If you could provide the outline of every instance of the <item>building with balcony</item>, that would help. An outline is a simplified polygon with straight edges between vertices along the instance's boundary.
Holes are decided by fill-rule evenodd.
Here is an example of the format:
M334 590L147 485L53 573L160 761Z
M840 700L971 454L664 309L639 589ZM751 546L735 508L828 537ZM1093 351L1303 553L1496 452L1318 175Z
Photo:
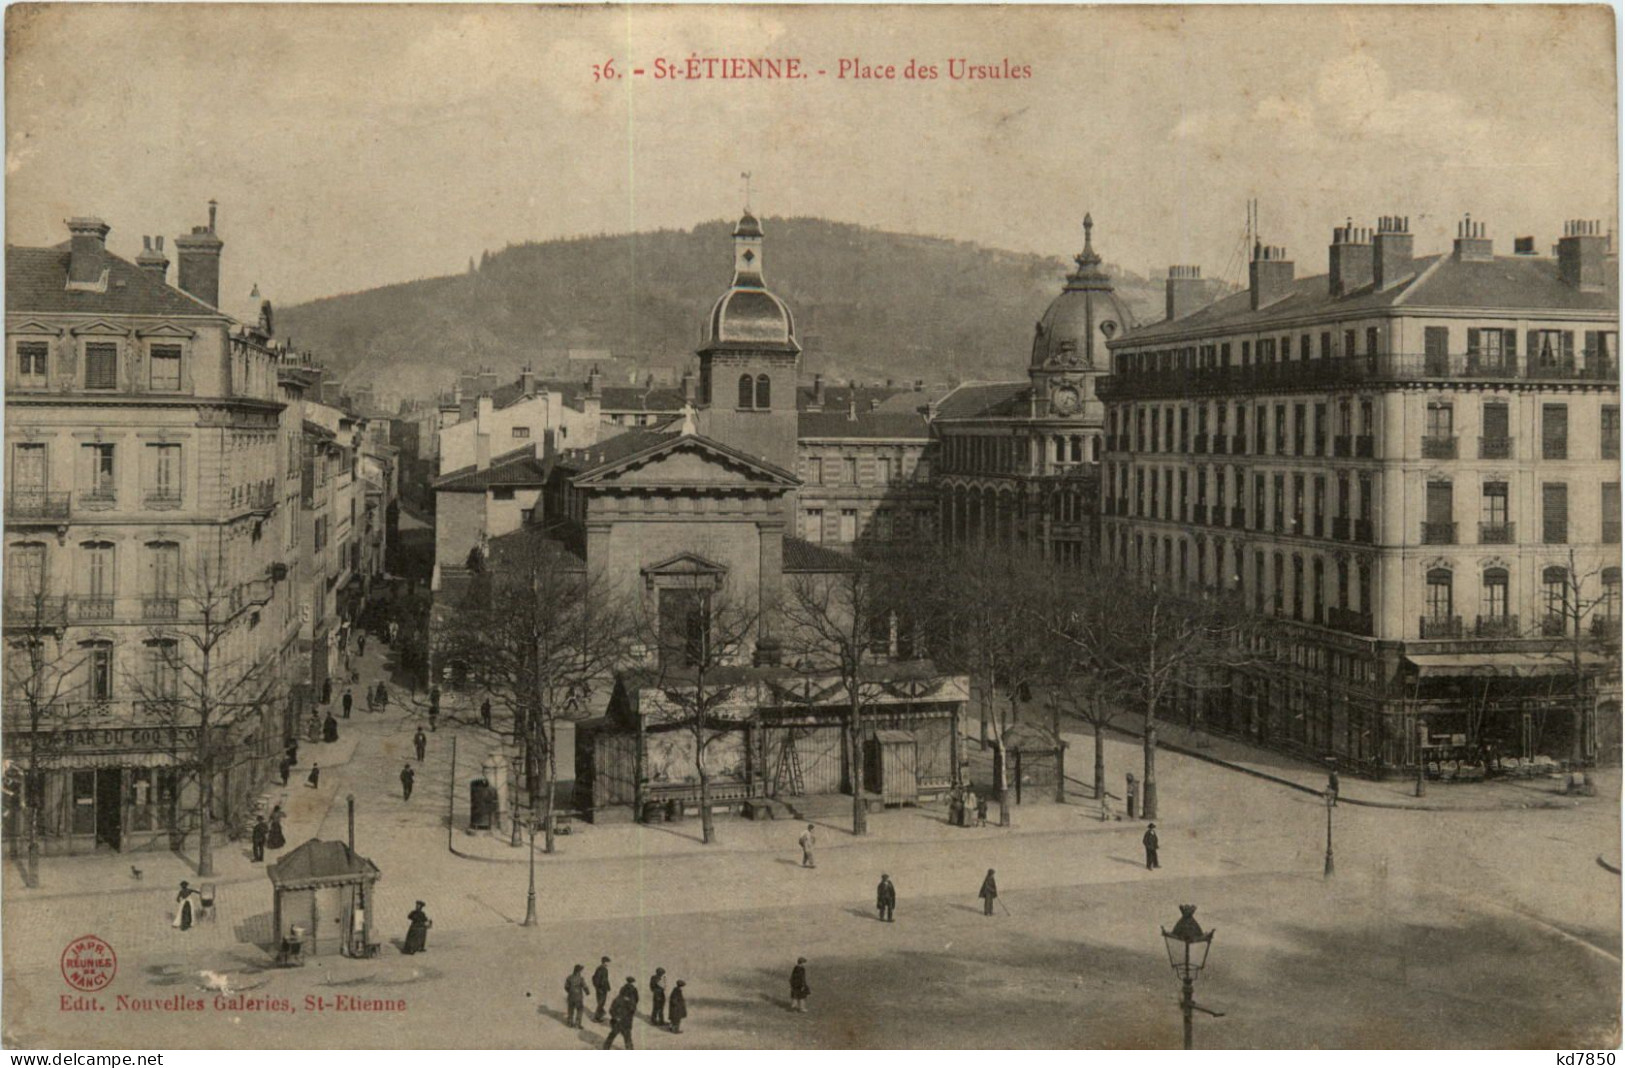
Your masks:
M1186 713L1212 727L1378 772L1446 759L1499 757L1589 759L1618 740L1618 664L1594 633L1617 637L1620 616L1618 291L1610 242L1595 223L1569 223L1553 257L1535 256L1533 239L1520 238L1512 255L1497 254L1483 222L1464 218L1450 252L1416 255L1406 219L1383 217L1373 232L1350 224L1334 229L1326 273L1300 279L1283 249L1254 247L1247 290L1151 324L1110 342L1113 375L1100 384L1106 408L1102 549L1108 558L1158 580L1231 592L1252 611L1281 621L1283 669L1249 673L1189 701Z
M807 542L850 548L858 544L879 546L932 540L935 536L938 508L929 455L933 450L924 390L826 388L821 376L816 376L810 389L799 390L797 420L798 474L802 485L797 495L796 533Z
M15 843L30 806L36 810L45 853L169 847L196 830L197 765L186 722L187 634L220 627L214 684L235 680L242 698L217 714L216 818L232 821L245 810L281 740L277 669L285 638L273 620L287 613L288 589L276 578L282 557L279 365L285 354L270 340L268 312L259 322L243 323L219 310L220 240L211 202L208 222L175 241L179 281L170 285L163 239L149 239L133 263L108 251L108 225L94 217L68 220L69 240L50 248L8 247L6 269L5 729L14 789L7 790L4 832ZM29 701L30 649L54 678Z

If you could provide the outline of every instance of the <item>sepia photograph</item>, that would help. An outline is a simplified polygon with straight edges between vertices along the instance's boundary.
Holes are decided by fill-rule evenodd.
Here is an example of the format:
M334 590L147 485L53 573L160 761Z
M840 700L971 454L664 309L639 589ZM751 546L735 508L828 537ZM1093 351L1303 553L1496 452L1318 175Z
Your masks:
M44 2L5 8L3 717L0 721L0 1044L10 1051L537 1050L1518 1050L1608 1066L1621 1040L1621 466L1617 10L1602 5L613 5Z

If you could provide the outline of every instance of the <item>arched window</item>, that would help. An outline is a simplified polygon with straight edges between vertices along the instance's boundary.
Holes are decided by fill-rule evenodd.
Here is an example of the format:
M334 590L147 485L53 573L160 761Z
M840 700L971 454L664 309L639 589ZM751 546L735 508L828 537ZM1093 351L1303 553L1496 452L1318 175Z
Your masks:
M1453 613L1453 581L1452 572L1447 568L1435 568L1428 571L1426 577L1428 618L1431 623L1442 624L1449 620Z
M753 381L751 375L745 374L740 377L738 384L738 396L737 407L741 409L749 409L753 407Z
M1506 568L1487 568L1483 573L1483 587L1481 603L1482 623L1500 627L1506 623L1508 612L1509 573Z
M769 377L765 374L759 374L755 381L755 408L762 410L771 410L771 389Z
M1542 576L1543 597L1545 609L1545 617L1543 621L1543 633L1550 635L1561 635L1567 633L1569 616L1568 573L1563 566L1550 566L1543 569Z
M15 599L25 616L32 614L34 608L33 599L46 593L46 544L36 542L22 542L7 545L5 556L8 601Z

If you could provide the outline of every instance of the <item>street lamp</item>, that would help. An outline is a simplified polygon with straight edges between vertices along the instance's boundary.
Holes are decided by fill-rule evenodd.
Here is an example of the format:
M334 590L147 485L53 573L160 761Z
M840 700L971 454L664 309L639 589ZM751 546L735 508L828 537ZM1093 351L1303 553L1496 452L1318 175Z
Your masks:
M526 913L522 926L531 927L537 926L536 889L535 838L538 828L534 813L528 813L525 823L528 834L529 856L529 877Z
M1184 1049L1193 1049L1193 1013L1198 1007L1194 1001L1193 982L1205 965L1215 931L1204 932L1194 917L1195 905L1179 905L1181 915L1172 930L1162 929L1171 966L1182 982L1181 1006L1183 1014L1184 1036ZM1224 1014L1202 1009L1216 1017Z
M1334 874L1333 843L1333 811L1336 806L1336 795L1328 790L1325 795L1326 815L1327 824L1325 861L1324 866L1324 877L1329 878Z

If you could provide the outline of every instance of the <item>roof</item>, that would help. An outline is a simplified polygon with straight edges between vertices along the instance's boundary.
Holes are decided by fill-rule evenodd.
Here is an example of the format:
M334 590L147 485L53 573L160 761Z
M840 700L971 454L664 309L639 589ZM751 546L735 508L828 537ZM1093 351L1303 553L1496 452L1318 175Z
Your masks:
M281 889L301 889L315 886L374 880L380 876L379 870L370 860L355 853L343 842L313 839L285 854L274 864L267 868L267 873L274 886Z
M1031 387L1028 380L992 383L969 383L959 386L942 398L937 407L936 420L1019 416L1029 414L1028 393Z
M859 410L854 417L843 411L799 412L798 417L798 437L802 439L843 438L879 438L917 440L928 440L930 426L922 415L915 413Z
M158 280L156 275L104 250L101 254L107 277L105 289L68 290L67 285L70 254L68 243L49 248L6 246L6 309L8 313L80 313L89 314L201 316L228 318L225 313L172 286Z
M678 412L684 407L685 400L680 390L662 387L619 387L603 386L600 395L600 411Z
M533 446L526 446L494 458L485 470L477 470L475 465L467 465L437 479L431 486L435 491L481 493L495 485L539 485L545 482L550 468L545 462L536 459Z
M817 407L824 411L846 411L851 401L855 398L860 409L867 409L872 400L879 400L883 402L900 394L913 393L911 386L847 386L823 384L823 401ZM801 410L807 410L814 407L816 386L811 385L800 385L796 392L797 407Z
M337 436L335 432L320 424L309 420L304 420L302 429L304 434L327 440L336 440Z
M560 454L558 462L561 467L581 473L596 470L652 448L679 436L676 431L648 427L631 429L603 440L593 445L568 450Z
M594 479L610 472L635 458L650 457L683 443L697 445L703 450L718 454L769 476L782 485L791 486L800 484L794 474L760 457L752 455L716 439L700 434L687 434L675 430L639 428L618 435L601 444L572 451L561 456L559 462L561 467L575 470L577 479Z
M1287 297L1253 311L1250 291L1243 289L1184 317L1135 329L1119 342L1127 346L1224 330L1257 328L1319 315L1353 316L1402 306L1411 311L1423 309L1493 309L1564 312L1619 312L1617 276L1610 273L1606 290L1586 293L1559 281L1555 259L1526 256L1497 256L1487 260L1457 260L1451 255L1438 254L1411 260L1411 278L1378 292L1372 283L1339 297L1330 294L1329 275L1321 274L1295 279Z
M813 572L836 573L854 570L856 561L849 555L797 537L787 536L783 538L783 572Z

